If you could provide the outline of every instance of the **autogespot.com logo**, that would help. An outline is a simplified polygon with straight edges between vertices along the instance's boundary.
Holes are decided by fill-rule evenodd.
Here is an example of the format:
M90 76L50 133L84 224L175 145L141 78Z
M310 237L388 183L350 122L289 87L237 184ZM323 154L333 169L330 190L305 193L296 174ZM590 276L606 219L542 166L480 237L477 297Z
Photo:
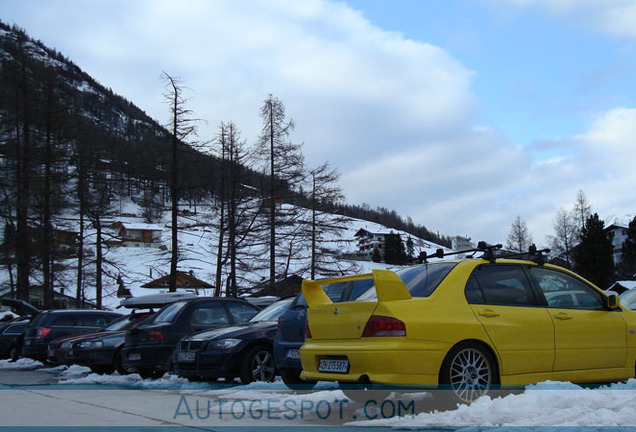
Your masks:
M414 400L381 400L369 399L359 404L354 404L350 399L275 398L246 400L214 398L208 398L201 396L189 396L181 395L177 404L173 420L208 421L218 420L222 422L241 421L291 421L316 419L323 421L332 421L343 422L361 420L372 420L396 417L414 416L416 412Z

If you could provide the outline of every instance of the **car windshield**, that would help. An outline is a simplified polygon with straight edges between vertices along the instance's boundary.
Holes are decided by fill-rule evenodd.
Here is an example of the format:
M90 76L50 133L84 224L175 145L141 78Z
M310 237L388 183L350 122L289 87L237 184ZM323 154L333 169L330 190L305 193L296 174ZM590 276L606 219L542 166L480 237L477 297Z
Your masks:
M430 296L441 282L455 266L456 262L440 262L436 263L431 263L408 268L397 271L396 273L402 280L413 297L426 297ZM357 301L372 301L377 299L377 293L374 286L373 286L355 300Z
M249 321L252 322L273 322L277 321L278 317L287 309L293 300L294 297L275 302L262 310Z
M632 310L636 310L636 289L631 289L631 290L624 292L620 297L620 304L625 307Z
M186 304L186 301L182 301L180 302L176 302L165 307L156 314L153 321L155 323L170 323L174 321L181 310Z

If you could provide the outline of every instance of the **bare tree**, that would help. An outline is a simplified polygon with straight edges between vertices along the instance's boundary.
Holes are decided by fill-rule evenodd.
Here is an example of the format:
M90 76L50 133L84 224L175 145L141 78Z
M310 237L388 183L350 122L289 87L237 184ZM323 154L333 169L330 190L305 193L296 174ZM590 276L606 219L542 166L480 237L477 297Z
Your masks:
M170 193L171 199L171 253L169 287L170 292L176 292L176 284L177 268L179 256L178 239L178 210L180 186L179 183L179 148L183 141L192 135L196 135L196 128L193 124L194 120L191 116L192 112L186 108L187 99L183 95L184 89L179 80L164 72L162 77L166 83L166 89L164 96L170 107L171 119L170 129L171 135Z
M561 207L558 211L554 221L554 226L555 236L548 236L548 240L553 255L562 259L571 267L571 252L577 241L579 230L578 232L576 221L572 213Z
M587 219L592 215L591 211L592 207L583 191L579 190L576 197L573 209L573 214L576 220L579 231L581 231L585 226Z
M521 252L525 252L532 243L532 237L527 227L526 223L522 220L520 216L518 215L512 224L510 231L508 235L507 244L507 248L514 251Z
M293 120L287 120L284 105L279 99L270 94L265 100L260 112L263 123L262 133L257 146L257 151L264 161L264 170L269 178L269 183L267 201L267 206L269 213L269 282L272 286L276 279L276 246L278 241L276 228L282 224L289 223L290 215L286 214L278 209L277 205L290 198L289 194L304 177L303 169L304 159L301 150L301 145L291 142L288 137L294 128Z

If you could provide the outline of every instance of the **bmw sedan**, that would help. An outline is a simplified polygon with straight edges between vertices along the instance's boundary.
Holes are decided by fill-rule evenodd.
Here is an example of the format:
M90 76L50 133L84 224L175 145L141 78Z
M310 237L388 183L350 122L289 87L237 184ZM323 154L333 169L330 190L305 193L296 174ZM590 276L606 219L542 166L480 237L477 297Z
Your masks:
M203 379L208 380L215 380L222 377L229 381L238 376L243 384L255 381L272 382L277 374L272 349L273 341L277 331L278 319L283 312L287 310L294 298L288 298L274 303L264 309L252 318L248 323L202 332L182 339L173 355L174 371L178 375L195 380Z
M302 289L308 305L306 339L301 351L303 379L400 386L450 388L459 401L471 402L494 388L521 386L546 380L569 381L580 383L610 382L634 377L636 364L636 313L621 306L617 295L609 295L573 272L538 261L493 258L492 254L489 258L433 262L397 271L375 270L370 274L318 281L304 281ZM323 290L327 284L371 278L374 287L354 301L333 304Z

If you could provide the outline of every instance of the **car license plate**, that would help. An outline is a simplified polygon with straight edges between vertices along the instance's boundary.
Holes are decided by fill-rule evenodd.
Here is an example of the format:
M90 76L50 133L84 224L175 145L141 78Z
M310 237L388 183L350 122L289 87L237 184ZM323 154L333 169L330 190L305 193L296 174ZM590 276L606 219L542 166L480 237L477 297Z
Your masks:
M349 366L348 360L344 359L321 359L319 363L318 371L321 372L338 373L347 374Z
M181 351L183 352L178 352L177 358L179 362L193 362L195 361L196 353L194 352L189 352Z
M130 353L128 356L128 360L131 361L136 361L141 360L141 353Z
M286 354L286 358L293 359L300 359L299 349L289 349Z

